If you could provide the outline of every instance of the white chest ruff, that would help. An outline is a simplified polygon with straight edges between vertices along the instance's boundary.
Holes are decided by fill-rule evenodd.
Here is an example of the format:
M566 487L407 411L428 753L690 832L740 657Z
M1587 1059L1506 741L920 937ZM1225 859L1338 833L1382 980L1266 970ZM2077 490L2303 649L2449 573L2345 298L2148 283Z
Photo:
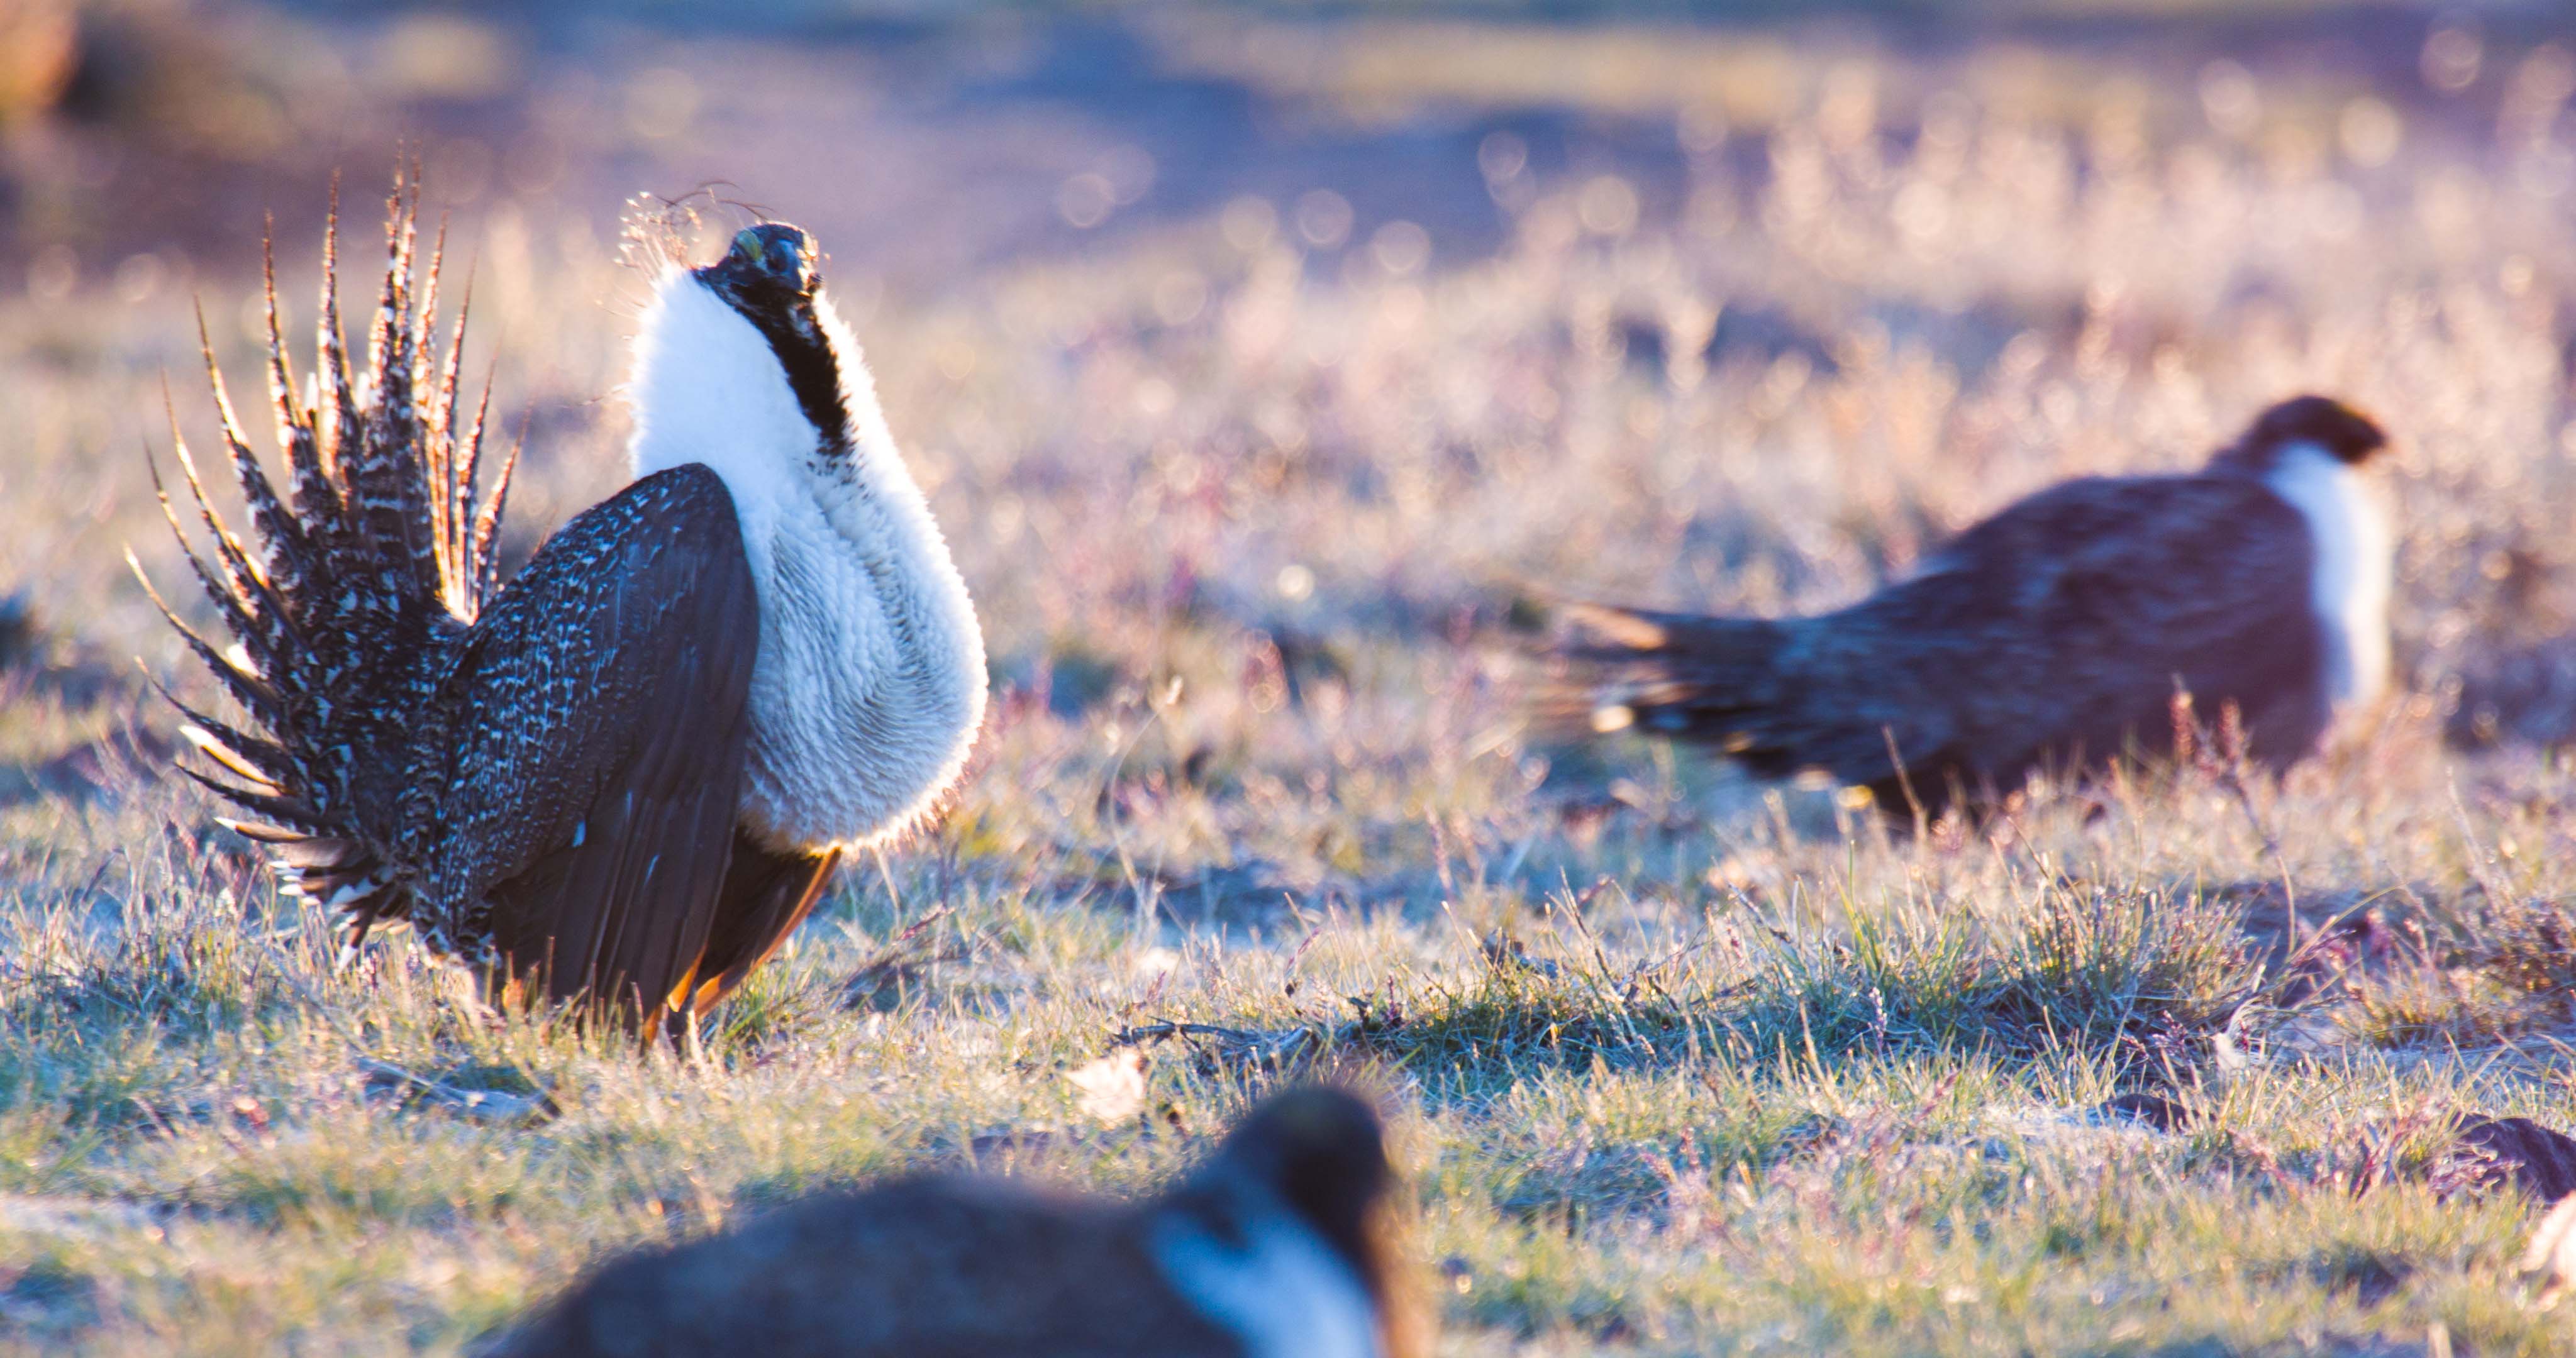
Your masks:
M762 612L750 697L751 737L740 811L743 823L776 849L860 848L917 825L957 781L983 717L986 695L985 654L971 602L923 496L893 445L853 341L821 298L816 308L838 354L852 450L838 462L817 459L819 440L765 339L729 306L680 272L661 285L639 336L632 388L638 417L632 456L638 475L698 462L720 474L734 501Z
M980 638L952 567L944 580L859 552L810 500L779 515L766 539L766 570L755 555L763 618L750 698L752 731L742 803L743 818L762 837L783 848L859 847L914 827L958 780L983 715L987 687Z
M2311 444L2284 448L2265 480L2272 491L2301 512L2309 527L2315 553L2312 587L2313 604L2325 635L2326 695L2338 713L2372 705L2387 687L2391 662L2388 615L2393 573L2394 535L2385 507L2359 470Z
M1178 1292L1204 1315L1240 1337L1250 1358L1378 1358L1380 1349L1376 1310L1356 1273L1319 1236L1282 1212L1260 1213L1241 1248L1230 1247L1193 1222L1174 1220L1158 1232L1153 1244L1157 1261Z

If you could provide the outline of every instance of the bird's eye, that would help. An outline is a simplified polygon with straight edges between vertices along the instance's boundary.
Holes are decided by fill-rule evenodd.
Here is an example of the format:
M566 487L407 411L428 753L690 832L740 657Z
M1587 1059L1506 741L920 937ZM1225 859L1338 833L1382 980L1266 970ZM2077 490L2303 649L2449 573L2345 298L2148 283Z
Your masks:
M783 277L794 277L802 273L801 252L793 241L783 236L770 240L768 247L768 266L770 271Z

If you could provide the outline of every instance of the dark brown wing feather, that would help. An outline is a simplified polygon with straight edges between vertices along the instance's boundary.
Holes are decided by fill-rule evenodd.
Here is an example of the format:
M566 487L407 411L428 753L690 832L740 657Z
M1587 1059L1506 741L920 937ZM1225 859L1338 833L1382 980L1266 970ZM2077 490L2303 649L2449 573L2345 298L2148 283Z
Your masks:
M1795 620L1713 619L1601 609L1600 640L1574 653L1602 670L1597 700L1626 706L1642 728L1718 745L1766 775L1820 767L1843 781L1899 792L1891 743L1925 802L1937 802L1948 786L2009 785L2038 764L2092 762L2170 740L2170 703L2178 686L2189 690L2206 716L2233 702L2248 722L2256 756L2284 764L2309 751L2327 719L2320 678L2322 635L2310 601L2312 546L2304 518L2250 476L2219 475L2074 481L2023 501L1969 530L1927 561L1922 572L1839 612Z
M810 913L840 856L838 849L817 853L782 852L763 846L737 826L729 871L725 878L688 1013L702 1015L737 989L751 971L767 961Z
M494 947L494 977L532 981L550 1001L586 995L634 1011L655 1012L692 985L720 910L748 737L747 697L760 624L757 597L730 496L715 473L693 464L648 478L580 517L552 538L486 615L454 680L473 725L461 738L446 820L452 834L446 888L481 903L477 922Z

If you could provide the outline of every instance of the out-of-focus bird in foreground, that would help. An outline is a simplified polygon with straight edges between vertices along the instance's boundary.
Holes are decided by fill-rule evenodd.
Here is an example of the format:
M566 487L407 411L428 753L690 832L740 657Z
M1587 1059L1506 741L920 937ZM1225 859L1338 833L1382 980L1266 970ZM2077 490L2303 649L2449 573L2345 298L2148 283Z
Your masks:
M389 255L360 375L349 370L327 243L315 382L297 391L269 285L267 380L290 481L282 497L247 444L207 349L224 441L257 537L245 543L214 514L183 443L178 456L214 550L189 559L233 642L220 646L170 619L248 717L247 730L184 707L190 739L226 776L195 775L248 812L233 828L266 845L289 888L338 915L352 948L378 923L409 923L436 953L472 966L493 994L512 988L686 1031L774 951L807 913L839 858L919 823L956 782L985 707L983 645L964 585L881 416L855 343L824 297L814 242L796 227L768 223L739 232L719 262L664 272L636 343L634 484L558 529L504 588L495 561L513 454L488 497L478 489L485 410L459 403L463 312L442 347L435 333L439 251L417 267L417 196L398 185L388 214Z
M2309 394L2274 405L2196 474L2072 480L2015 503L1928 555L1917 572L1838 612L1789 619L1729 618L1585 605L1570 610L1580 635L1564 652L1570 681L1543 700L1548 715L1606 733L1631 727L1721 749L1764 777L1821 770L1897 811L2011 791L2033 770L2094 767L2128 752L2169 752L2175 736L2174 698L2186 692L2204 722L2234 709L2252 759L2278 770L2313 752L2337 715L2370 706L2388 685L2393 530L2370 464L2387 440L2376 423L2335 400Z
M1208 1163L1169 1194L1135 1205L1072 1197L993 1178L929 1175L788 1205L734 1232L613 1261L499 1344L493 1358L715 1358L742 1353L801 1358L1413 1358L1412 1308L1386 1237L1385 1207L1394 1181L1374 1114L1349 1093L1317 1087L1284 1092L1254 1110Z

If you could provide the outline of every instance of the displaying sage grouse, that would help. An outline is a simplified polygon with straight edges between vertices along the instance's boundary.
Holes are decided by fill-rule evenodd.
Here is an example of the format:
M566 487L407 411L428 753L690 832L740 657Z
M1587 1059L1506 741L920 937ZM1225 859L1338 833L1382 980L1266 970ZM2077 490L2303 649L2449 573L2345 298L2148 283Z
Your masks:
M513 457L478 500L485 411L457 395L465 317L437 344L438 250L416 269L416 201L398 190L388 216L389 263L367 341L365 374L350 372L333 284L337 225L326 245L317 375L302 395L289 373L270 273L267 371L270 401L291 480L282 499L248 446L207 352L226 447L258 537L254 549L213 513L183 444L179 458L212 540L212 560L189 556L236 646L179 630L249 717L246 730L185 709L190 739L231 778L196 776L251 814L233 827L266 845L289 888L336 913L353 947L378 923L409 923L433 951L475 967L490 990L587 1001L680 1028L733 991L798 925L841 856L918 824L957 780L986 704L983 648L965 587L884 423L854 341L823 295L813 241L791 225L752 226L712 265L668 269L643 320L633 374L635 483L556 531L504 588L494 560Z
M960 1175L918 1177L785 1206L735 1232L618 1260L575 1287L494 1351L503 1358L1019 1358L1406 1358L1417 1351L1383 1225L1392 1177L1375 1118L1360 1100L1339 1091L1310 1087L1279 1095L1254 1110L1204 1167L1167 1195L1136 1205L1072 1197L1004 1180Z
M1598 732L1634 727L1717 747L1766 777L1820 768L1841 782L1869 787L1890 811L2008 790L2036 768L2078 769L2135 750L2171 749L2176 692L2188 692L2203 722L2236 710L2251 757L2277 770L2313 751L2337 711L2371 704L2388 682L2393 531L2366 464L2387 442L2373 421L2326 397L2304 396L2274 405L2197 474L2072 480L2015 503L1929 555L1915 574L1835 613L1784 619L1721 618L1585 605L1573 611L1586 636L1568 649L1579 679L1570 704Z

